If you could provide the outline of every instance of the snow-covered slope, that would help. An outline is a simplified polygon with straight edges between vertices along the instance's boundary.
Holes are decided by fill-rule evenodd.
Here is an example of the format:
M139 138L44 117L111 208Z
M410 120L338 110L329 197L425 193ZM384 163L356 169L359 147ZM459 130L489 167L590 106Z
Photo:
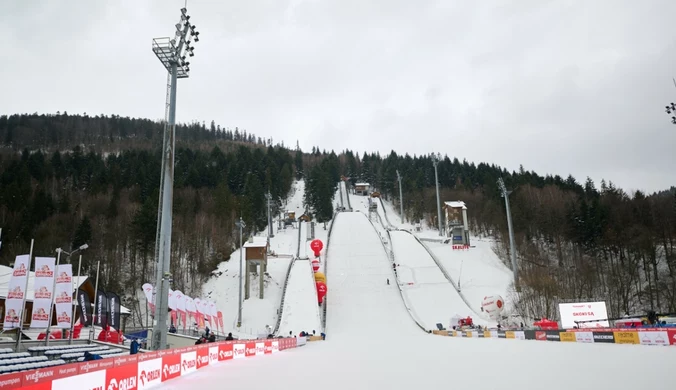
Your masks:
M337 342L352 341L371 337L371 332L377 332L382 339L399 339L415 332L422 333L407 312L395 284L386 285L386 278L393 279L393 272L379 236L363 214L346 212L337 215L333 229L330 248L328 253L327 264L329 276L327 298L328 303L326 332L328 337Z
M279 335L286 336L291 332L296 335L302 331L312 332L314 329L317 334L321 333L321 327L318 303L314 278L314 274L309 260L299 260L294 261L289 278L289 282L284 299L284 304L282 318L279 330Z
M398 277L404 291L423 326L427 329L436 329L435 324L440 323L445 327L449 326L451 318L457 316L463 317L471 316L476 317L470 308L468 308L452 284L448 281L432 258L410 233L401 231L390 231L397 269Z

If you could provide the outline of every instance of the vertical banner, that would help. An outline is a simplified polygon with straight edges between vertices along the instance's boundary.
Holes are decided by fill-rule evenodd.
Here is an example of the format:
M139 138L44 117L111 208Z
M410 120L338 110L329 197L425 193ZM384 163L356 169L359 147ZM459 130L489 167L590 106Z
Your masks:
M117 293L111 292L107 292L106 295L108 300L109 322L109 326L120 332L120 299Z
M34 296L32 312L31 328L48 328L49 312L52 308L52 300L53 296L55 267L56 258L50 257L36 257L35 262Z
M211 317L209 309L209 305L208 301L204 300L202 300L201 303L201 311L207 322L209 322L208 326L212 327L211 321Z
M107 296L104 291L98 290L96 294L94 309L94 325L102 328L106 329L108 325L108 320L107 316L108 310L107 306L108 301Z
M85 290L78 289L77 299L78 307L80 315L80 322L84 327L88 327L92 325L92 315L91 302L89 296Z
M193 298L186 296L185 299L186 304L185 302L186 311L188 314L189 325L191 329L193 325L195 317L195 307L194 303ZM185 325L184 328L185 330Z
M221 311L218 311L217 314L219 325L222 331L225 332L224 326L223 315Z
M208 311L211 317L212 327L218 330L219 326L218 325L218 321L216 317L217 316L217 312L215 303L213 301L209 301L208 304L209 309Z
M12 274L9 281L8 291L5 304L4 330L20 327L22 324L22 319L23 302L25 291L24 291L29 272L31 259L30 254L16 256L15 262Z
M202 309L201 300L198 298L194 298L193 300L195 308L195 315L197 326L198 329L204 327L203 317L202 313Z
M69 329L71 324L73 287L72 272L72 264L66 264L57 266L56 278L55 299L55 306L57 322L56 328Z
M185 326L185 298L184 294L180 291L176 290L175 292L174 290L175 303L178 316L180 323L184 324Z
M145 283L142 287L145 296L152 315L154 315L155 309L155 307L153 299L153 292L154 288L151 284L147 283Z

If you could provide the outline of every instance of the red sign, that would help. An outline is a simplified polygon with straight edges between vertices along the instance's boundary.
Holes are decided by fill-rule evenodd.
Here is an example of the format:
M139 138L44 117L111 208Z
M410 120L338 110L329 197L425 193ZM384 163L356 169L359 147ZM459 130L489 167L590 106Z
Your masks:
M272 341L268 340L267 339L264 343L264 353L267 354L271 354L272 352Z
M538 340L545 341L547 340L546 333L541 331L536 331L535 336L537 341Z
M667 331L670 345L676 345L676 328L668 328Z
M208 366L209 364L209 349L208 345L198 349L197 352L197 369L200 369Z
M162 357L162 382L176 378L181 375L181 354L174 354L166 355Z
M256 354L256 343L254 342L247 342L245 346L245 356L248 357L255 356Z
M106 389L111 390L136 390L138 386L137 383L138 377L137 379L138 364L136 363L127 364L106 370Z
M221 361L229 360L233 358L233 345L234 344L230 343L219 344L218 360Z

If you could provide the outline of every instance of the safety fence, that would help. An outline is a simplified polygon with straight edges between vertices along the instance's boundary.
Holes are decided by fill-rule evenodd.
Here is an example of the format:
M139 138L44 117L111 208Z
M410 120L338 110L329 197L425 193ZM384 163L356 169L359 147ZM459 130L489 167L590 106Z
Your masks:
M0 389L49 390L99 389L143 389L185 376L204 368L220 364L231 360L268 355L305 344L307 338L295 338L225 341L174 349L140 353L126 356L110 358L0 375Z
M676 345L676 328L648 328L642 329L620 328L598 328L592 329L584 328L579 329L535 330L499 330L481 331L465 330L461 331L447 330L434 330L434 334L445 336L469 338L494 338L524 340L550 341L557 342L598 343L629 344L652 345L660 345L665 346Z

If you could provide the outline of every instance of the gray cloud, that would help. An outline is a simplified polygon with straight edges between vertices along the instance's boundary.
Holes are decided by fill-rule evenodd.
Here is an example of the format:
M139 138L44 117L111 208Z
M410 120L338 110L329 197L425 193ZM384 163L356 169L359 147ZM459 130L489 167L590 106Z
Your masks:
M662 107L676 98L676 90L670 80L676 73L676 40L672 32L676 3L665 1L502 1L470 2L382 0L363 1L275 0L224 1L190 0L187 7L203 37L196 46L191 78L179 81L178 121L214 121L230 127L237 126L293 146L298 138L304 150L316 146L328 149L419 154L437 151L473 161L486 161L517 170L520 164L541 174L575 175L581 182L588 175L598 182L604 177L627 189L659 190L674 183L676 131ZM0 76L2 113L60 111L115 114L155 118L163 117L165 74L150 49L151 38L171 35L184 0L90 2L81 0L62 3L34 0L11 3L0 17L0 33L10 43Z

